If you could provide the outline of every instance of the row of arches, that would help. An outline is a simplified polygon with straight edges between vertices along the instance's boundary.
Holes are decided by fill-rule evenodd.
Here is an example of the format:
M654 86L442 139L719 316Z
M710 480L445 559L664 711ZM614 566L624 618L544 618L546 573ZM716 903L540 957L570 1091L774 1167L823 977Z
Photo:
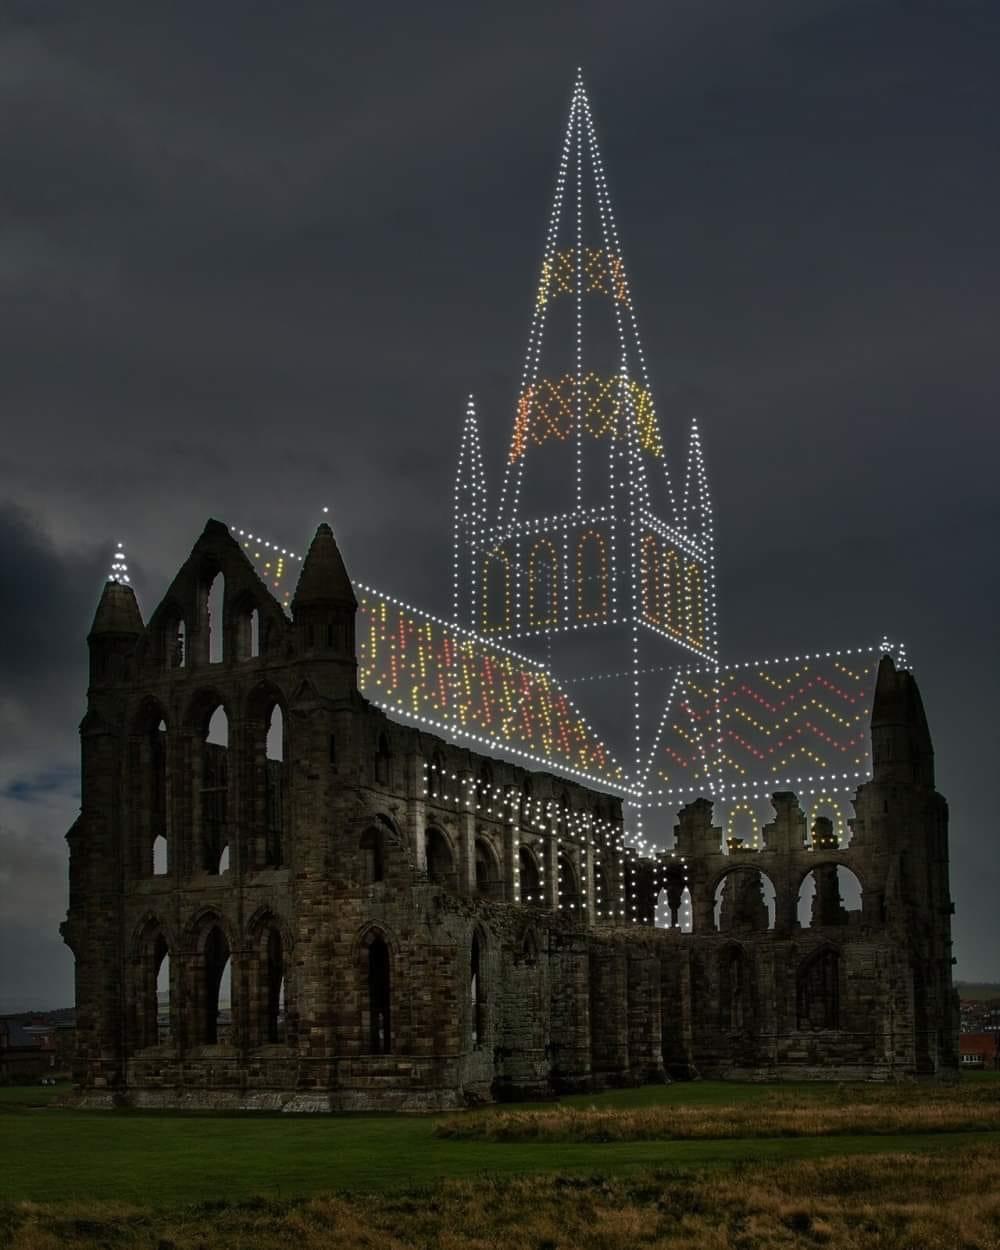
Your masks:
M273 624L262 612L256 594L248 588L227 600L225 574L209 565L197 581L194 606L187 611L172 597L157 610L155 644L165 667L169 670L205 664L213 665L232 660L249 660L266 653L272 640ZM192 646L196 637L198 641L197 650Z
M172 1043L193 1046L235 1045L240 1037L250 1046L286 1043L289 1039L289 1003L290 943L278 918L268 911L252 920L240 951L234 950L232 931L219 913L204 912L181 938L170 938L167 927L155 917L147 918L134 944L131 963L132 1043L135 1050Z
M581 913L587 911L587 894L579 867L565 847L559 847L556 853L554 898L546 888L546 874L542 847L521 842L517 850L517 879L519 900L527 906L550 908L553 904L561 911ZM439 826L429 825L425 833L426 868L430 881L453 891L459 890L458 854L450 838ZM498 901L514 897L513 891L509 890L499 855L489 838L478 836L474 845L474 878L476 895ZM596 908L600 913L603 903L610 908L612 901L604 865L594 864L594 895Z
M153 917L147 919L136 941L132 959L132 1051L140 1051L159 1046L294 1046L296 1018L290 942L277 918L268 913L253 921L241 950L234 949L228 927L220 915L205 912L181 942L170 943L165 926ZM359 994L358 1043L363 1054L380 1055L393 1054L401 994L409 993L400 974L400 949L383 927L366 925L357 942L353 963ZM489 1031L488 976L485 933L477 927L473 930L463 962L467 988L467 1037L473 1048L485 1045Z
M706 615L704 573L701 565L695 560L684 560L675 548L661 541L657 535L647 532L642 539L640 549L641 612L646 622L698 648L704 647L706 638Z
M217 875L230 870L232 847L239 821L233 807L233 754L230 748L230 725L225 706L207 691L195 695L187 721L188 732L178 736L171 731L164 707L154 700L145 700L133 723L129 749L129 788L133 871L140 876L199 871ZM245 752L234 760L250 789L250 801L242 815L251 832L245 851L251 867L280 867L284 861L286 838L286 719L278 694L262 688L249 701L243 727ZM178 841L181 829L191 831L183 847Z
M746 933L771 931L776 927L778 899L774 884L767 874L750 866L739 866L726 870L716 881L712 891L711 930L720 933ZM844 926L861 921L863 894L861 882L851 869L840 863L814 865L802 874L797 886L795 917L798 928ZM661 928L677 928L684 932L695 932L695 911L690 888L679 878L661 886L656 898L654 924Z
M578 535L572 569L573 596L565 595L565 617L562 609L564 580L558 549L548 537L539 537L528 552L526 628L539 630L559 628L562 624L601 622L608 618L610 589L610 563L606 537L596 529L589 529ZM486 555L482 568L481 627L484 632L505 633L513 629L513 573L511 557L503 546L495 548Z

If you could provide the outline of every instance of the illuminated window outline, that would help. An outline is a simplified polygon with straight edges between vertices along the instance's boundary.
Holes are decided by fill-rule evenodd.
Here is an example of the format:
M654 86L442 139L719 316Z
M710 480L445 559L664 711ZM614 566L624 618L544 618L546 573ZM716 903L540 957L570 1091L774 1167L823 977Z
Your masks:
M576 592L577 620L582 621L602 621L606 619L608 607L608 570L607 547L603 535L596 530L588 529L579 536L576 551ZM587 544L595 543L600 563L597 578L597 590L598 604L593 609L586 605L589 595L589 580L585 575L585 551Z
M529 558L528 592L529 612L529 620L532 627L544 628L557 626L559 622L558 572L559 558L555 545L548 538L542 537L536 541L531 550ZM542 597L538 564L537 558L543 548L549 556L551 582L549 589L547 610L543 616L539 614L540 601Z

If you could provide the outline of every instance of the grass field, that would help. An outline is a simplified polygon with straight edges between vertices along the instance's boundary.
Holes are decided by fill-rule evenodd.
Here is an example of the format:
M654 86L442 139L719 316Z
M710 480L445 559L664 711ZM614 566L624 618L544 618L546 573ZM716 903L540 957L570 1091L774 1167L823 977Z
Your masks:
M67 1111L51 1106L56 1089L0 1089L0 1244L23 1250L102 1246L177 1250L298 1244L307 1247L385 1246L524 1247L539 1250L635 1244L663 1225L652 1244L740 1247L813 1245L946 1246L956 1228L941 1223L940 1201L921 1206L909 1177L920 1174L957 1195L974 1167L993 1177L1000 1194L1000 1132L847 1133L807 1137L711 1137L687 1140L471 1140L439 1134L446 1117L229 1115ZM762 1086L701 1082L565 1098L559 1105L575 1114L724 1117L737 1125L798 1106L804 1118L873 1103L904 1118L925 1101L972 1108L972 1124L1000 1106L1000 1076L965 1076L957 1088L796 1085ZM822 1186L843 1187L846 1176L856 1207L899 1205L892 1229L922 1229L918 1241L860 1241L820 1203ZM974 1185L979 1220L994 1240L975 1240L967 1226L953 1245L998 1250L1000 1233L987 1189ZM530 1202L532 1214L513 1241L503 1232L504 1204ZM750 1207L757 1214L777 1240L746 1240ZM505 1108L450 1119L487 1122L511 1114ZM813 1207L784 1189L819 1185ZM700 1194L698 1211L686 1211L680 1191ZM718 1223L717 1211L733 1211L739 1193L742 1214ZM553 1113L544 1107L515 1109L518 1116ZM478 1211L478 1225L459 1218L459 1209ZM670 1240L691 1233L700 1220L699 1240ZM593 1241L591 1230L600 1224L606 1240ZM892 1199L892 1176L903 1186ZM589 1223L579 1213L593 1206Z

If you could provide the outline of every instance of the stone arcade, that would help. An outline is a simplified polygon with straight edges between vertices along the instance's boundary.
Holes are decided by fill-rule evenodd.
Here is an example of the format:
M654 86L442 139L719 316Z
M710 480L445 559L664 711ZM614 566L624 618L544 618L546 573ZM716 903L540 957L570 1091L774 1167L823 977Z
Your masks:
M147 625L129 585L108 581L91 631L88 709L82 724L83 811L69 834L71 901L63 932L76 960L79 1098L84 1104L313 1110L424 1109L689 1076L900 1078L955 1070L957 1024L952 991L946 802L935 792L931 743L915 681L887 656L880 662L872 715L873 777L858 788L849 846L820 818L811 831L794 793L778 792L758 850L724 842L708 801L697 798L679 812L674 853L642 859L625 843L620 799L552 775L491 759L389 718L358 692L355 654L356 598L331 530L322 524L312 541L287 615L225 526L211 520ZM693 931L623 922L631 912L652 917L651 899L662 890L673 917L688 889ZM863 888L861 912L844 910L837 870L850 868ZM803 919L799 887L813 873L812 911ZM210 586L223 578L222 614L210 612ZM757 872L773 882L772 916Z

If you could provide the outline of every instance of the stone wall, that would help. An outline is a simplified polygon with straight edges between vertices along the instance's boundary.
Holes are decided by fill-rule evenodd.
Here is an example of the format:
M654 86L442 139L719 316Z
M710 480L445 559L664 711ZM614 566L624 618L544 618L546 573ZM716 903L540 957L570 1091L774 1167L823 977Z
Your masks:
M852 840L844 847L822 825L810 832L794 794L774 795L775 817L752 846L724 845L709 802L700 799L679 812L673 854L642 861L625 844L620 800L563 779L496 761L389 719L357 694L354 663L353 595L328 528L316 534L288 620L224 527L211 522L146 626L128 587L108 584L91 633L91 683L82 736L83 804L69 837L71 898L64 934L76 957L78 1042L76 1077L84 1101L152 1106L275 1107L297 1110L426 1109L695 1075L892 1077L950 1071L956 1063L951 983L946 808L922 769L900 767L914 728L882 735L884 768L858 792ZM656 898L665 890L675 920L686 888L693 931L653 928ZM846 912L837 892L837 868L851 868L864 888L861 912ZM810 928L797 915L801 882L812 870L818 883ZM226 580L222 626L208 617L208 585L220 572ZM228 723L225 743L207 738L221 707ZM281 760L267 745L280 711ZM156 993L169 962L169 1005ZM770 903L756 880L761 871L774 887ZM229 976L229 1011L219 994Z

